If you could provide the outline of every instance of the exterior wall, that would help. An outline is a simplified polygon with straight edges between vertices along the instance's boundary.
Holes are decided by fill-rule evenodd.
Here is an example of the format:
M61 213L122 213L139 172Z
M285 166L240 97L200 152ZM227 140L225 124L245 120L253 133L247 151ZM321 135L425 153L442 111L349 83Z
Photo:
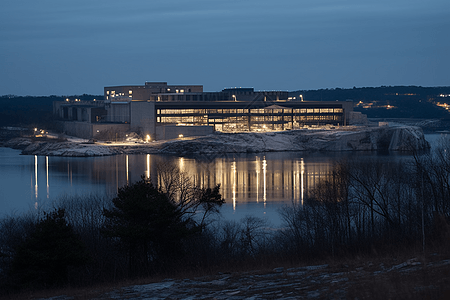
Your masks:
M360 112L356 112L352 111L351 113L350 111L350 117L348 120L347 124L350 125L367 125L369 122L367 116L368 115L363 114Z
M158 102L195 101L209 102L220 101L244 101L249 102L256 101L275 102L288 99L288 92L280 91L253 91L253 89L227 89L220 92L213 92L191 93L187 92L181 93L168 92L162 93L155 93L149 96L150 100Z
M104 87L104 99L110 101L118 100L123 101L130 101L133 99L147 100L149 95L149 91L143 86L115 86L111 87Z
M110 122L130 123L130 106L128 102L112 102L109 104L107 104L106 108L108 112L107 115L107 121Z
M90 113L90 122L93 123L104 121L106 121L107 113L106 109L102 107L94 107L96 108L91 108Z
M351 112L353 112L353 102L352 100L348 100L344 102L339 102L342 103L342 108L344 109L345 115L345 121L344 126L347 125L349 125L349 121L351 118Z
M203 91L203 86L201 85L167 85L167 82L145 82L145 87L152 93L202 93Z
M106 115L106 111L104 107L104 101L79 101L75 102L63 101L54 101L53 104L53 114L57 116L61 119L72 121L97 122L104 119Z
M155 103L148 101L133 101L130 103L131 119L130 125L133 130L140 129L142 133L146 136L146 135L150 135L151 139L155 139L156 135L155 128L156 124L155 111Z
M92 126L92 124L83 122L69 122L67 121L63 123L63 132L68 135L88 139L93 137Z
M96 124L92 124L92 134L91 138L95 138L98 134L100 134L104 131L109 130L119 132L128 132L130 129L130 124L120 124L100 123L94 123Z
M84 122L69 122L65 121L67 122L63 122L63 130L67 135L74 136L82 138L89 139L93 138L99 133L106 130L112 130L125 132L129 130L129 124L115 124L101 123L95 124Z
M121 101L144 100L150 100L152 94L171 93L203 93L203 85L168 85L167 82L147 82L142 86L118 86L104 87L104 99L108 101Z
M221 93L228 96L223 97L233 101L259 101L257 100L264 101L275 102L281 100L287 100L289 95L288 91L254 91L253 88L233 88L229 89L224 89Z
M156 126L156 140L163 140L174 139L179 138L181 134L183 136L181 137L202 136L211 134L215 131L213 126L177 126L173 124L172 125Z

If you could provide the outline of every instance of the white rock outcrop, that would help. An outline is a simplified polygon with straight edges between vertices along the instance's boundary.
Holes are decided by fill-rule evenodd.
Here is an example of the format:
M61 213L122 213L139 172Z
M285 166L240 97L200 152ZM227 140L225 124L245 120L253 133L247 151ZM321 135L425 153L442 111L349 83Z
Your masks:
M394 127L344 127L340 129L316 130L302 130L275 132L257 133L219 133L211 136L201 137L191 140L175 140L167 143L161 148L160 152L179 154L198 153L263 152L286 151L401 151L414 151L428 149L429 145L425 139L422 131L419 127L403 126Z
M402 125L398 126L366 127L354 126L329 129L306 129L289 131L256 133L217 133L203 137L180 139L150 143L109 144L93 143L85 143L70 141L34 141L23 138L14 139L8 142L3 146L21 149L23 154L36 155L63 156L97 156L112 155L124 153L132 154L149 153L164 153L180 155L203 153L217 154L222 153L236 153L290 151L322 151L326 152L339 151L415 151L427 149L430 147L424 136L422 129L417 127Z

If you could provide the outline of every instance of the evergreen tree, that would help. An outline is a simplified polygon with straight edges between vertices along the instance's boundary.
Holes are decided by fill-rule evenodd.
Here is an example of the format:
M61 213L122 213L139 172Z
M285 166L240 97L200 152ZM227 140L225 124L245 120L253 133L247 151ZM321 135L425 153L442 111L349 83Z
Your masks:
M58 209L53 212L46 213L43 219L37 223L35 229L23 243L17 247L15 255L13 259L9 276L12 286L17 288L30 287L28 288L59 286L68 283L70 266L77 266L85 264L89 261L89 256L84 246L79 238L74 232L72 227L66 222L64 209Z
M152 267L162 267L170 261L178 260L182 255L182 240L198 230L198 226L192 223L189 218L183 218L183 213L179 206L162 193L148 180L143 178L132 185L122 187L118 191L117 197L113 199L114 208L104 210L103 214L107 219L103 232L106 236L117 238L127 252L129 268L130 276L148 275Z

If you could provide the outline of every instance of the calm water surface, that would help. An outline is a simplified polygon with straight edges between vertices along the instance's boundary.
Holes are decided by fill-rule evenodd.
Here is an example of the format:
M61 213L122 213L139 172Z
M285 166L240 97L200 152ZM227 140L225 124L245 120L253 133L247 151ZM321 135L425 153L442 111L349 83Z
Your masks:
M265 218L274 225L278 225L280 221L278 209L293 202L301 204L308 190L329 173L332 167L332 163L341 159L363 159L379 157L388 161L392 159L408 159L408 156L395 154L385 155L374 153L329 153L325 154L296 152L216 156L179 157L156 155L127 155L81 158L30 156L20 155L20 151L7 148L0 148L0 216L21 213L30 210L48 207L59 198L63 196L96 194L113 196L119 187L139 180L141 176L150 177L154 183L158 181L156 166L159 161L172 161L190 175L195 184L205 187L221 184L221 192L227 203L222 210L222 217L231 220L239 220L247 215ZM434 142L440 135L426 135L430 142Z

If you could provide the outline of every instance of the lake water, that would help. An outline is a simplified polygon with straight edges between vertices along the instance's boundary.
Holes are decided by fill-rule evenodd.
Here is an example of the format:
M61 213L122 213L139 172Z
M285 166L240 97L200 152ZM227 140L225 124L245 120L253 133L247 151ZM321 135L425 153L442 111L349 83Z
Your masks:
M160 155L123 155L100 157L77 158L61 157L31 156L20 155L20 151L0 147L0 216L23 213L25 211L48 207L62 196L78 195L80 196L93 194L114 196L119 187L139 180L141 176L150 177L154 183L158 181L156 166L159 161L171 161L178 165L180 169L188 173L195 184L204 187L221 184L221 193L227 202L222 209L222 217L231 220L239 220L247 215L265 218L273 225L280 225L278 209L285 205L302 202L308 189L312 187L331 170L333 162L342 159L365 159L369 157L380 157L388 162L392 159L409 159L407 155L396 154L358 153L316 153L292 152L215 156L179 157ZM434 134L426 137L433 145L440 135Z

